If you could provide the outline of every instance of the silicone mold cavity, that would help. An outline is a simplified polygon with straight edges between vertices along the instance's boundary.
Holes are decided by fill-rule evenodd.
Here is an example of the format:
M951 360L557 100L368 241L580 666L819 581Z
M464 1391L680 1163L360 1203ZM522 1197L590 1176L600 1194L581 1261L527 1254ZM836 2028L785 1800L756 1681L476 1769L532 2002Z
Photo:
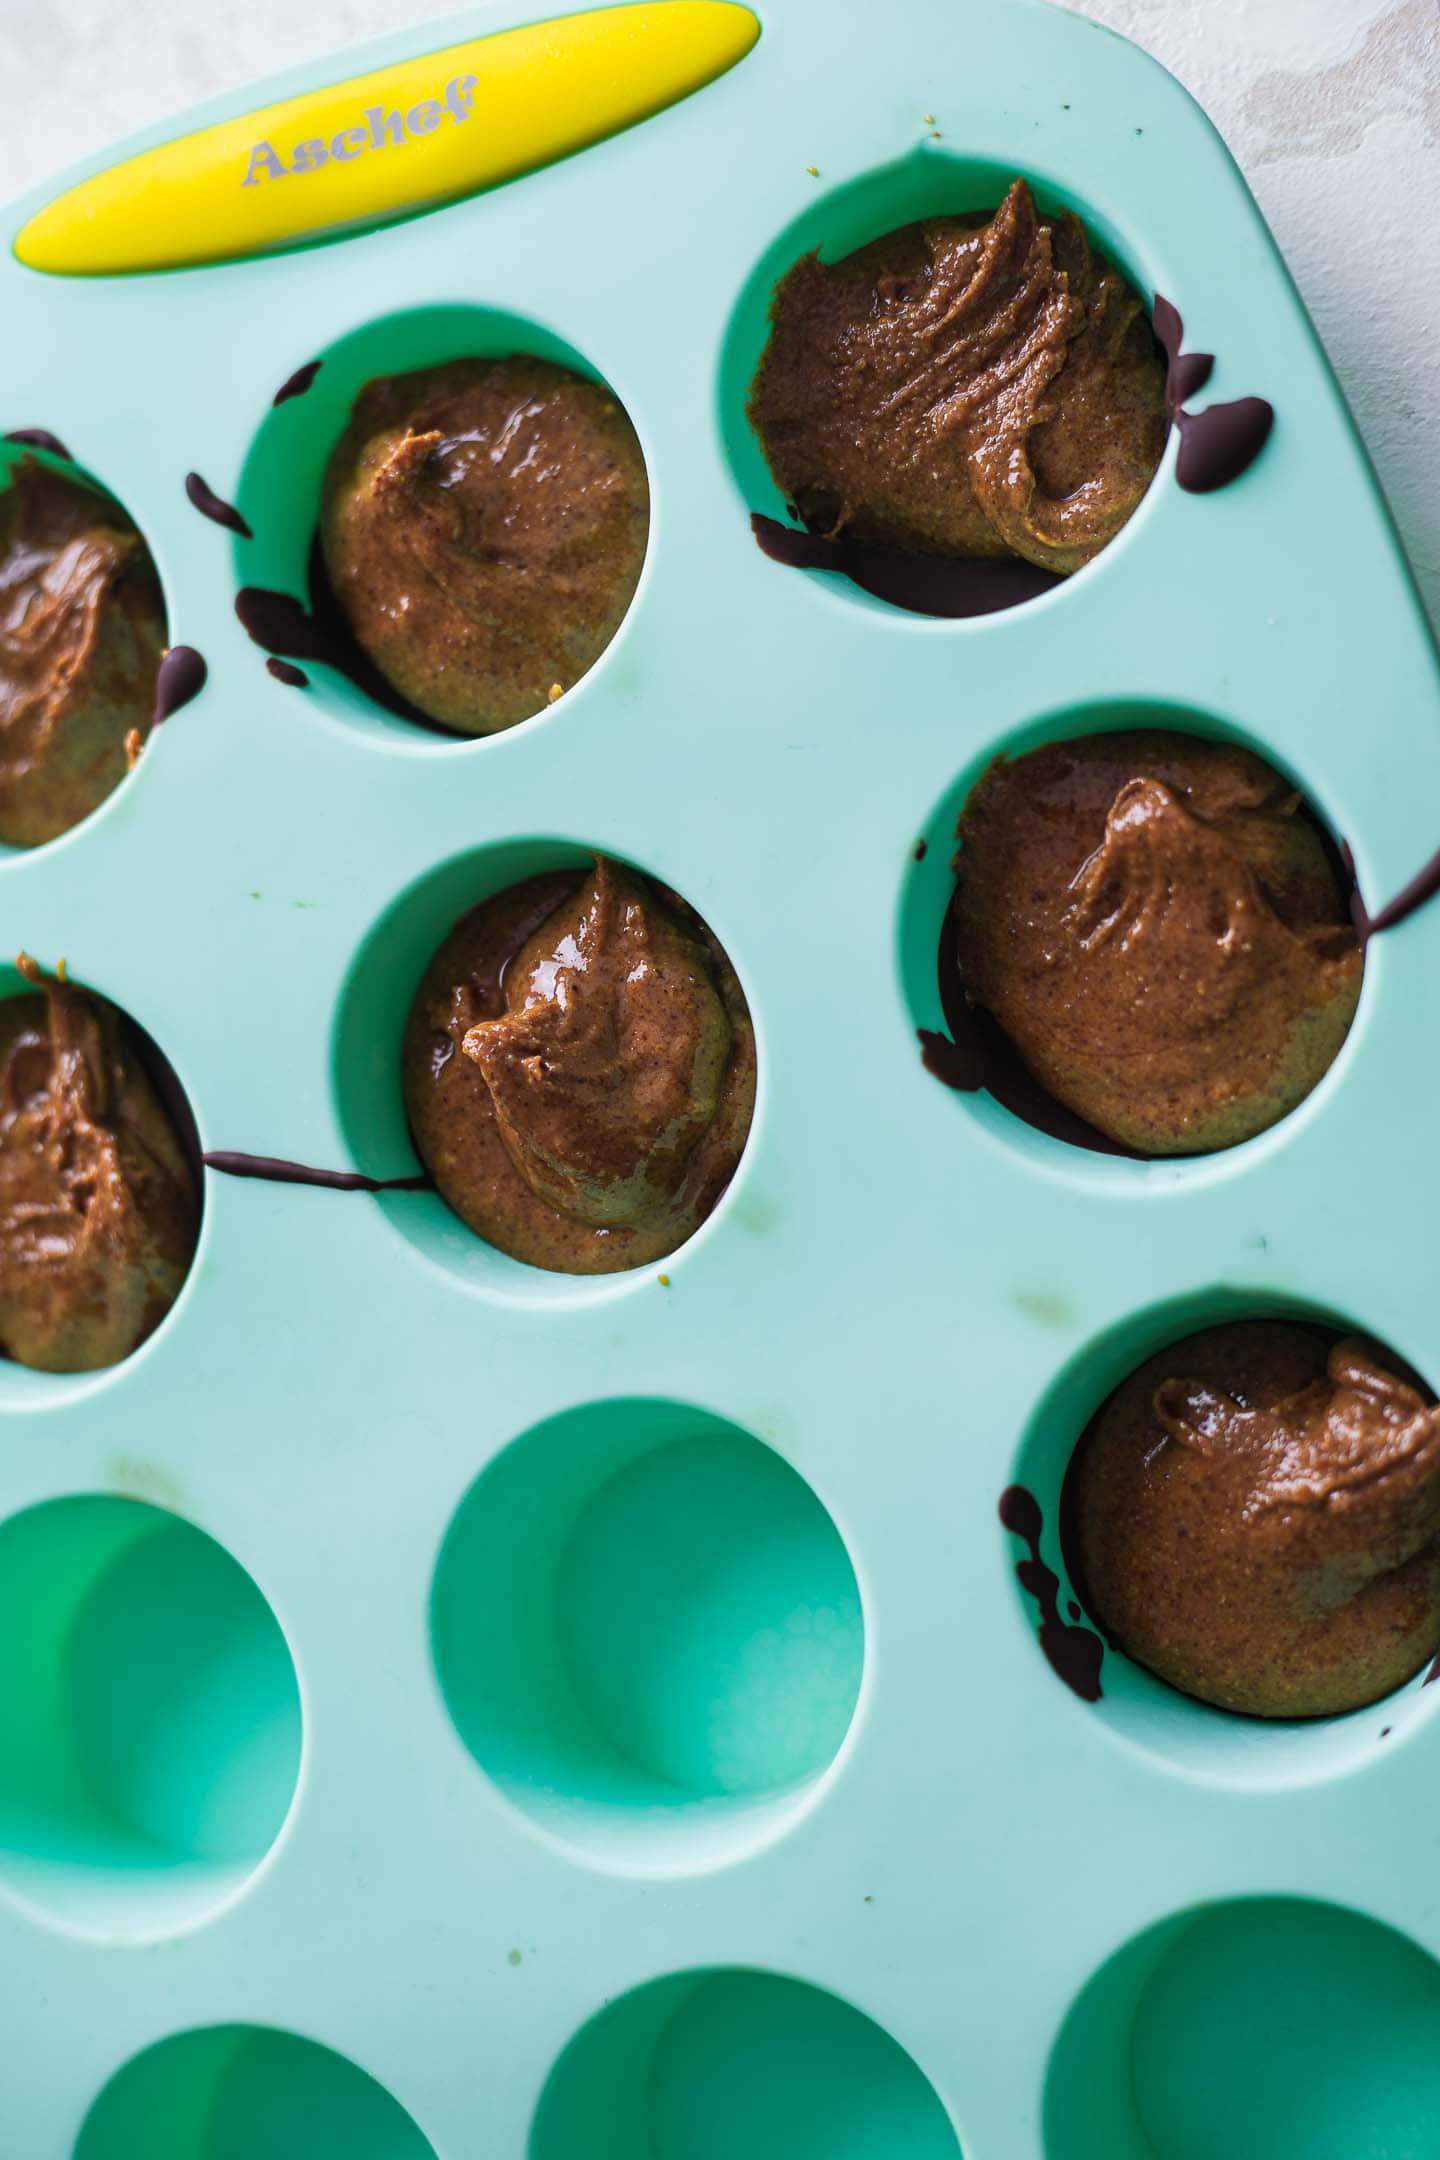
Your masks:
M960 2143L940 2101L915 2061L875 2022L842 2000L803 1982L757 1971L711 1969L660 1980L621 1998L587 2024L558 2063L546 2087L530 2140L528 2160L633 2160L641 2152L660 2160L838 2160L960 2160Z
M1407 1937L1352 1910L1305 1899L1261 1898L1224 1903L1162 1923L1122 1949L1089 1982L1066 2018L1051 2058L1045 2096L1046 2160L1255 2160L1292 2153L1310 2160L1355 2160L1358 2154L1425 2154L1440 2144L1440 2079L1433 2042L1440 2014L1440 1965Z
M326 466L362 388L375 377L409 372L460 358L496 358L519 354L548 360L595 381L604 380L584 356L551 329L503 310L462 303L438 303L372 320L334 340L316 356L317 370L307 389L270 407L256 432L240 476L236 505L253 535L234 539L233 555L237 587L265 587L306 600ZM473 740L435 723L392 713L336 668L306 659L309 699L324 713L358 729L364 737L410 746L469 744Z
M1000 741L989 741L923 819L924 853L906 865L896 928L902 993L914 1029L948 1034L937 980L941 931L954 888L958 822L971 793L997 758L1015 760L1045 745L1099 734L1152 729L1234 744L1265 760L1294 782L1315 818L1327 824L1326 810L1300 775L1253 733L1215 715L1157 698L1074 707L1038 718ZM984 1091L953 1091L956 1102L986 1138L1014 1149L1024 1162L1044 1172L1117 1193L1159 1184L1172 1188L1244 1168L1249 1157L1282 1143L1295 1121L1319 1108L1336 1085L1365 1016L1365 987L1345 1044L1309 1096L1278 1122L1237 1147L1203 1154L1140 1160L1078 1146L1041 1131Z
M124 1370L172 1325L193 1281L206 1238L203 1179L199 1161L200 1148L194 1112L176 1072L154 1039L118 1006L127 1050L137 1057L165 1109L194 1168L200 1187L201 1216L196 1250L177 1299L148 1338L118 1364L75 1373L40 1371L0 1354L0 1419L9 1413L29 1414L46 1408L74 1403ZM0 1003L14 997L37 995L35 987L13 967L0 964Z
M721 1865L775 1832L802 1806L841 1748L859 1695L864 1649L859 1591L842 1539L816 1495L776 1453L729 1422L681 1403L634 1400L595 1404L559 1416L518 1439L473 1486L453 1521L438 1563L431 1605L432 1642L440 1684L464 1745L515 1805L545 1831L612 1867L659 1873Z
M399 895L370 930L355 956L343 988L332 1034L332 1080L338 1119L356 1163L373 1175L401 1176L419 1169L406 1119L401 1082L401 1047L409 1010L428 964L455 922L481 902L540 872L593 866L595 851L573 841L536 838L503 842L444 862ZM473 1232L435 1191L382 1194L380 1204L396 1231L422 1255L461 1283L501 1300L556 1306L599 1295L642 1274L653 1280L654 1265L594 1277L554 1273L515 1260Z
M263 1860L286 1818L298 1777L302 1720L294 1669L280 1628L254 1581L217 1543L181 1518L140 1502L97 1495L48 1501L0 1524L0 1632L9 1646L0 1681L0 1884L25 1905L79 1931L133 1939L173 1932L228 1902Z
M8 490L12 471L25 458L34 458L62 476L88 484L113 504L119 500L95 473L65 457L33 444L14 441L0 434L0 497ZM0 841L0 868L7 863L27 861L62 844L70 835L91 827L134 782L134 772L126 775L115 789L83 819L65 833L34 848L20 848ZM169 595L165 591L161 565L157 559L155 568L165 602L167 617L171 614Z
M407 2113L381 2085L346 2058L314 2042L276 2029L226 2024L189 2031L161 2041L131 2060L117 2073L88 2112L72 2160L133 2160L142 2150L149 2160L228 2160L232 2157L304 2152L307 2160L435 2160L434 2150Z
M1425 1669L1391 1696L1340 1717L1276 1721L1237 1715L1187 1697L1110 1646L1099 1671L1103 1693L1093 1712L1115 1739L1186 1775L1242 1788L1282 1787L1320 1780L1381 1761L1381 1745L1440 1710L1440 1696L1426 1692ZM1043 1519L1042 1558L1061 1577L1060 1603L1074 1602L1078 1624L1093 1627L1068 1576L1062 1526L1064 1481L1077 1445L1093 1415L1126 1376L1167 1345L1206 1328L1255 1319L1287 1319L1335 1330L1367 1332L1362 1323L1333 1311L1214 1286L1139 1313L1090 1343L1065 1367L1033 1414L1014 1463L1014 1480L1037 1498ZM1026 1626L1034 1627L1037 1607L1015 1582L1015 1608ZM1001 1531L1007 1562L1019 1562L1024 1548ZM1039 1666L1036 1684L1053 1677Z
M793 522L747 414L748 397L768 339L771 305L777 284L805 255L817 252L827 264L842 259L869 242L921 219L997 209L1017 176L1029 180L1043 216L1075 210L1094 239L1149 304L1152 287L1137 264L1134 248L1085 202L1083 191L1022 161L1008 165L969 156L927 138L905 157L826 189L772 241L744 283L726 329L717 388L719 430L731 474L746 514L759 512L789 525ZM903 622L917 620L834 572L782 573L798 595L803 581L860 606L871 616ZM1168 459L1163 460L1146 500L1167 473ZM1126 530L1145 514L1143 500Z

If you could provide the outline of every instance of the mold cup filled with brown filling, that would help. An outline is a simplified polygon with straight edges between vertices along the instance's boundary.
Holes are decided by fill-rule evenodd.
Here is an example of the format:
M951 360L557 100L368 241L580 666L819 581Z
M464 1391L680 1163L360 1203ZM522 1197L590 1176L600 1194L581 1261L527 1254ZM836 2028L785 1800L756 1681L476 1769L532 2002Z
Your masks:
M990 1014L1041 1088L1120 1150L1150 1156L1208 1153L1243 1142L1294 1110L1328 1070L1352 1024L1364 965L1337 856L1294 786L1244 747L1155 729L1090 735L995 761L971 792L960 815L956 887L942 945L942 988L961 1035L964 1012L977 1007Z
M1087 564L1130 518L1156 471L1168 432L1164 361L1138 293L1092 243L1076 215L1042 216L1025 180L1017 179L997 209L933 217L886 234L831 265L807 254L781 279L772 300L770 336L750 393L749 415L779 490L813 532L833 540L941 557L1024 562L1062 576Z
M358 644L395 691L421 714L458 733L480 736L503 730L538 713L591 668L614 636L636 591L647 543L650 499L643 455L630 419L607 387L548 360L519 355L496 359L462 359L368 383L327 466L321 524L324 565L337 602Z
M668 1255L708 1216L735 1170L748 1133L755 1095L755 1048L748 1008L730 962L708 928L677 897L630 869L601 858L592 870L546 872L499 893L464 916L434 956L412 1005L403 1051L405 1100L417 1148L444 1199L478 1235L512 1257L552 1271L586 1274L628 1269Z
M16 464L0 494L0 843L27 848L55 838L88 816L124 778L128 768L126 738L149 733L166 635L165 609L156 572L144 541L118 505L85 482L30 456Z
M0 1352L15 1362L48 1372L81 1372L119 1363L150 1335L171 1308L189 1269L198 1233L199 1191L193 1158L139 1059L118 1014L104 1001L66 981L45 978L28 962L23 970L38 990L0 1001Z
M1126 1653L1174 1686L1221 1708L1274 1718L1337 1714L1373 1702L1410 1679L1440 1650L1440 1410L1416 1378L1372 1342L1290 1322L1256 1321L1216 1327L1181 1341L1139 1367L1098 1412L1078 1448L1066 1485L1066 1555L1091 1615Z

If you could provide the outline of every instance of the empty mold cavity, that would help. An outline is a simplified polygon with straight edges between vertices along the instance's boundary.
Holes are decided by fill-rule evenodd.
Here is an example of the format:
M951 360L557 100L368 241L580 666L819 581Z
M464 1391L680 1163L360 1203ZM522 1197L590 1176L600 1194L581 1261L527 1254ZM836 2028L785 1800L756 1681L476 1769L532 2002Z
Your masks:
M1271 1788L1322 1780L1381 1761L1415 1723L1440 1708L1440 1687L1427 1690L1425 1669L1392 1695L1341 1716L1289 1720L1241 1716L1185 1695L1111 1646L1099 1664L1100 1698L1089 1711L1123 1744L1183 1774L1235 1787ZM1034 1498L1041 1516L1040 1559L1059 1579L1046 1640L1062 1663L1080 1647L1093 1670L1099 1645L1067 1562L1062 1536L1062 1492L1073 1455L1092 1417L1119 1384L1154 1354L1200 1330L1241 1321L1276 1319L1317 1326L1328 1331L1369 1333L1361 1320L1300 1302L1217 1287L1149 1308L1095 1339L1065 1367L1034 1411L1012 1466L1011 1479ZM1041 1615L1033 1592L1022 1585L1014 1570L1028 1557L1025 1540L1007 1533L997 1519L996 1530L1019 1624L1036 1633ZM1062 1685L1058 1673L1047 1668L1037 1644L1034 1685ZM1052 1632L1062 1626L1085 1631L1089 1643L1077 1646ZM1398 1360L1410 1362L1401 1348L1385 1345Z
M571 1410L530 1429L481 1474L456 1513L438 1561L431 1603L432 1647L441 1688L463 1744L509 1800L546 1834L602 1863L640 1874L716 1867L760 1843L800 1811L842 1747L856 1704L863 1666L863 1621L855 1575L837 1528L809 1485L772 1450L723 1418L673 1401L620 1399Z
M962 998L944 934L955 883L958 820L970 795L997 757L1013 761L1045 745L1115 732L1159 730L1237 746L1256 755L1293 784L1329 841L1344 829L1307 781L1257 737L1207 712L1154 700L1085 705L1057 711L981 748L916 829L926 845L906 862L897 917L897 960L914 1057L921 1059L920 1033L951 1037L941 987L942 966L957 1005ZM985 1089L951 1091L960 1112L985 1141L1012 1149L1035 1169L1104 1189L1128 1192L1159 1183L1167 1186L1212 1178L1243 1167L1321 1107L1342 1076L1366 1025L1367 992L1362 988L1359 1008L1336 1058L1307 1097L1273 1125L1235 1147L1189 1156L1137 1158L1086 1127L1027 1075L1016 1051L1002 1038L995 1064L998 1092L1012 1098L1013 1108ZM988 1066L999 1027L983 1014L973 1039ZM1040 1123L1056 1112L1065 1125L1076 1125L1086 1138L1061 1137Z
M1121 270L1148 305L1152 288L1126 237L1060 178L1021 164L1005 165L963 157L926 142L896 163L877 168L817 196L768 248L744 284L727 327L718 380L718 418L722 442L741 505L741 519L758 512L791 527L796 522L770 470L746 410L750 391L769 337L771 304L777 284L802 257L816 252L828 265L893 231L924 219L998 208L1016 178L1028 180L1043 217L1071 210L1080 216L1093 243ZM917 620L836 572L808 571L804 578L828 593L900 622ZM1115 555L1136 531L1155 492L1154 482L1146 498L1098 560ZM798 572L777 567L775 574L802 583Z
M375 923L355 954L343 985L332 1033L332 1082L336 1111L353 1166L380 1179L414 1174L422 1170L408 1126L402 1086L402 1045L410 1006L432 957L460 918L482 902L539 872L593 868L595 851L570 840L539 838L509 841L451 858L404 891ZM376 1202L395 1229L420 1255L468 1287L514 1302L563 1304L609 1294L638 1275L653 1281L654 1264L603 1276L554 1272L513 1259L472 1230L435 1190L382 1193Z
M605 381L588 359L557 334L530 320L490 308L442 303L382 317L347 333L312 357L316 368L306 387L267 409L240 474L235 505L251 531L232 543L236 586L287 595L311 609L318 599L328 635L336 636L345 667L299 658L309 686L286 691L369 737L414 746L461 746L485 740L456 733L420 713L384 681L355 645L320 572L317 540L324 478L330 455L348 423L356 397L369 381L461 359L523 355L547 360L598 383ZM303 383L310 372L308 364L294 379Z
M204 1208L205 1189L197 1125L187 1094L174 1068L149 1033L108 999L117 1015L125 1045L146 1074L192 1166L200 1211L199 1236L188 1274L173 1305L151 1334L129 1354L133 1359L170 1326L186 1296L205 1233ZM56 1372L31 1368L6 1355L0 1344L0 1417L12 1412L26 1414L55 1405L73 1402L130 1362L72 1372ZM14 997L32 998L41 993L10 964L0 964L0 1004Z
M747 1969L711 1968L655 1981L619 1998L587 2023L558 2062L543 2092L528 2145L528 2160L765 2160L960 2160L960 2143L939 2096L912 2057L872 2019L833 1995L796 1980Z
M31 442L16 441L7 436L0 436L0 502L9 490L14 469L25 459L33 459L68 480L93 489L107 504L114 505L128 518L130 514L97 476L68 457ZM54 839L37 843L41 847L52 846L97 819L125 788L134 775L127 773L102 801L83 818ZM36 847L12 845L0 840L0 863L10 860L23 860L37 853ZM159 570L156 565L155 573L158 582ZM162 624L162 634L169 637Z
M72 2154L77 2160L226 2160L285 2160L303 2154L306 2160L434 2160L434 2149L404 2109L381 2085L346 2058L317 2043L274 2029L247 2024L200 2028L170 2037L131 2059L107 2085L87 2115Z
M122 1938L157 1936L192 1923L227 1901L260 1864L281 1829L298 1780L302 1716L295 1674L282 1632L258 1587L234 1559L198 1528L154 1506L115 1497L79 1496L44 1502L0 1525L0 1812L0 1885L33 1910L85 1933Z
M1052 2051L1045 2088L1044 2127L1046 2160L1220 2160L1417 2160L1440 2149L1440 1966L1408 1938L1362 1914L1326 1903L1288 1897L1227 1902L1161 1923L1107 1961L1076 1999Z

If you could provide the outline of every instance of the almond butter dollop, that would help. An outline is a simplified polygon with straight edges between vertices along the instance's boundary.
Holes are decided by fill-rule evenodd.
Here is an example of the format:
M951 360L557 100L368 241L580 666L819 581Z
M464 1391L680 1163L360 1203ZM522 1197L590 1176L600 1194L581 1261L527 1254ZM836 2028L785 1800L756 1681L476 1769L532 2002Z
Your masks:
M357 641L392 685L419 711L459 732L484 736L535 715L591 668L613 637L634 595L647 545L650 500L643 456L630 420L608 388L550 361L523 356L461 360L368 383L327 467L321 525L326 569Z
M194 1172L181 1141L107 1003L67 982L46 979L39 993L0 1001L0 1351L17 1362L49 1372L76 1372L111 1365L125 1358L153 1331L173 1303L190 1267L198 1231L199 1201Z
M166 619L159 584L145 543L118 506L92 488L28 456L15 467L0 500L0 842L26 848L56 837L90 814L127 774L126 736L146 737L151 726L157 674L165 647Z
M1078 1450L1067 1487L1068 1543L1091 1613L1127 1653L1175 1686L1223 1708L1274 1718L1336 1714L1376 1700L1406 1681L1440 1650L1440 1410L1371 1343L1277 1320L1221 1326L1183 1340L1138 1368L1098 1413Z
M813 531L924 552L971 558L1018 558L1063 575L1085 565L1128 520L1156 472L1168 429L1164 362L1139 296L1095 248L1074 213L1042 218L1027 183L1017 178L998 210L923 221L885 235L831 266L808 254L781 279L772 301L770 338L752 388L749 411L777 484Z
M1233 1146L1285 1116L1315 1087L1344 1042L1358 999L1364 964L1334 860L1294 788L1262 760L1238 746L1156 730L1085 736L992 764L961 812L955 901L959 971L967 997L991 1013L1049 1092L1119 1144L1146 1156L1206 1152Z
M561 1272L605 1272L634 1266L672 1251L708 1214L733 1173L747 1133L754 1099L754 1043L744 996L723 951L696 917L637 874L601 858L592 874L548 873L510 888L462 919L433 960L412 1009L404 1053L406 1100L418 1149L446 1201L487 1241L518 1258Z

